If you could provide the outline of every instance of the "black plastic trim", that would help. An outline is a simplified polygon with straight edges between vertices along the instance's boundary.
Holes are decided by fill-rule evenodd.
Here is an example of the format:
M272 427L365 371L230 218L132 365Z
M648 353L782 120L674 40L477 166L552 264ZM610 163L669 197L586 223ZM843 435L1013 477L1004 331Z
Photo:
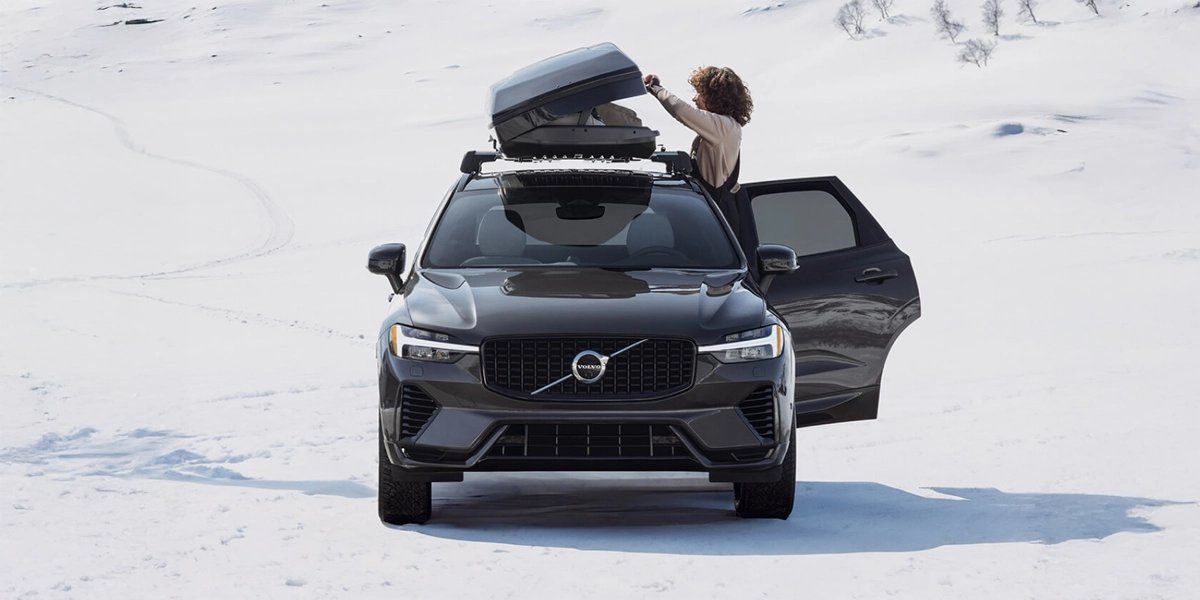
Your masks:
M484 163L497 161L499 157L499 153L492 151L478 151L472 150L465 153L460 165L460 171L463 173L478 173L481 169Z
M877 419L880 390L879 386L870 386L819 398L799 400L794 403L795 426L799 428L819 425Z

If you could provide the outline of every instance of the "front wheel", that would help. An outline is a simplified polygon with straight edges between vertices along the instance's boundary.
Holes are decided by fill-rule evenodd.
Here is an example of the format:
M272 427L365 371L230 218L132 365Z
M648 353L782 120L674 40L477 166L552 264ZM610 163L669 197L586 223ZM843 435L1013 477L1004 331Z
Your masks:
M768 518L787 519L793 509L796 483L795 473L796 467L796 451L793 440L789 441L784 460L781 466L781 477L779 481L768 483L734 483L734 505L736 514L743 518Z
M427 481L407 481L400 478L399 468L391 464L384 447L383 434L380 427L379 437L378 506L378 513L382 522L393 525L401 525L413 523L422 524L428 521L431 515L431 483Z

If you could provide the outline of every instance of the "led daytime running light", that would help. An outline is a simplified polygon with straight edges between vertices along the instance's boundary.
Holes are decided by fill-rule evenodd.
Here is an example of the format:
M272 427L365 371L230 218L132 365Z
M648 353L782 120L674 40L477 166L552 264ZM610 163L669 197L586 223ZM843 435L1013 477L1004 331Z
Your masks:
M782 327L776 324L762 328L766 334L756 338L699 347L698 352L703 353L708 353L725 362L747 362L755 360L763 360L776 358L781 354L785 345L785 335ZM763 348L767 350L765 354L760 356L755 356L750 353L752 349Z
M404 329L409 329L415 332L425 333L431 338L437 335L442 335L406 327L395 323L389 330L389 342L392 353L397 356L404 356L403 351L404 346L417 346L453 352L470 353L478 353L479 347L434 340L436 339L424 339L407 335Z

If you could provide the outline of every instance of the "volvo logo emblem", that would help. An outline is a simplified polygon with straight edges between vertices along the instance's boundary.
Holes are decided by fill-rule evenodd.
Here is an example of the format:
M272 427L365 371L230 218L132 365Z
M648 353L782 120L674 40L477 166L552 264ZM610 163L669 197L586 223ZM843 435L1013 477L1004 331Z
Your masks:
M571 364L572 372L576 379L584 383L593 383L599 380L605 373L609 357L591 350L586 350L576 355Z

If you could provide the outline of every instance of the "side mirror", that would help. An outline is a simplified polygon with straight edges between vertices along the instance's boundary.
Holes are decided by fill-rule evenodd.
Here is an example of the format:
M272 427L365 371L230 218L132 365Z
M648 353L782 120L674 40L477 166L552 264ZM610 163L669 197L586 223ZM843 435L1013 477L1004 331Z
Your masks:
M769 289L771 283L776 275L792 273L797 269L797 256L794 250L788 246L773 244L763 244L757 248L757 260L760 277L759 285L764 293Z
M770 273L777 274L794 272L797 268L797 256L794 250L788 246L772 244L759 245L757 251L758 265L761 273Z
M406 255L405 244L395 243L379 245L372 249L369 254L367 268L371 273L386 276L394 292L399 293L403 286L403 272Z

